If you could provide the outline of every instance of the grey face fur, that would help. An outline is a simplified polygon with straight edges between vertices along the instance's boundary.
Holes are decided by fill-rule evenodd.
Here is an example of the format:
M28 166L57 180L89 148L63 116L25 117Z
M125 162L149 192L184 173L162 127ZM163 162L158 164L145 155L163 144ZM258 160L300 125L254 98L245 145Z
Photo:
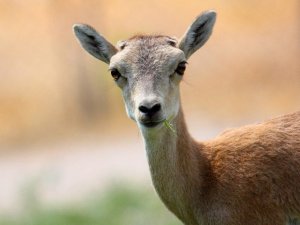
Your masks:
M148 122L149 119L145 114L139 110L140 106L150 107L156 104L161 104L161 110L152 117L152 122L161 122L165 119L176 115L179 107L178 100L178 84L182 76L174 74L179 63L186 60L183 52L169 43L171 39L169 37L161 36L138 36L127 41L123 50L111 58L110 66L110 70L117 69L122 76L116 81L123 91L123 96L125 100L127 112L130 117L140 123Z
M150 127L158 128L161 123L166 119L174 118L178 113L180 104L179 93L179 83L182 78L185 64L187 59L209 39L216 17L216 13L212 11L201 13L196 19L189 28L178 44L176 39L165 36L136 36L128 40L120 42L118 49L111 44L91 27L87 25L80 24L74 25L74 31L76 36L84 49L92 55L100 60L109 64L109 68L117 84L122 90L128 116L137 122L142 129L147 129Z

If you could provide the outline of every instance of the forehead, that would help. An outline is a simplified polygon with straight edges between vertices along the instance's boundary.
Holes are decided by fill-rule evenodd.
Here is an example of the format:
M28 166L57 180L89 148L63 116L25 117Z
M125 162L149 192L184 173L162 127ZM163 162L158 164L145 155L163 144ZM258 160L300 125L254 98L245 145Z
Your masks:
M111 59L110 67L138 67L140 70L140 67L161 67L162 65L169 66L185 59L184 54L181 50L176 47L177 43L176 39L166 36L135 36L127 40L121 42L120 46L120 51L115 55Z

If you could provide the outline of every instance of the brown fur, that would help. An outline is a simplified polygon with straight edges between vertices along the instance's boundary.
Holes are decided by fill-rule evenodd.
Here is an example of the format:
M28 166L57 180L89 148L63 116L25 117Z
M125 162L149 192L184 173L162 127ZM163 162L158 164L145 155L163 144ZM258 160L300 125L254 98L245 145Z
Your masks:
M300 111L295 113L283 116L260 124L247 126L225 132L213 140L201 143L195 142L188 134L182 113L177 117L176 126L178 132L176 158L178 162L177 177L180 191L176 190L183 195L188 215L183 215L174 204L166 199L169 194L161 192L161 197L168 207L186 224L201 224L226 225L281 225L286 224L289 218L300 216Z

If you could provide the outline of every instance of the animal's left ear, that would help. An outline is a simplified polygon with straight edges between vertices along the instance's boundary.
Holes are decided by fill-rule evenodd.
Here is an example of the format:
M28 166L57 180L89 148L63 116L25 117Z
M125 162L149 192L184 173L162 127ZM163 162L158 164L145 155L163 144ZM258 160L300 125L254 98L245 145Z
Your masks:
M185 54L186 58L188 58L196 51L206 43L206 42L209 38L212 32L216 19L216 12L212 11L207 11L200 14L188 29L187 31L181 39L179 46L179 47Z

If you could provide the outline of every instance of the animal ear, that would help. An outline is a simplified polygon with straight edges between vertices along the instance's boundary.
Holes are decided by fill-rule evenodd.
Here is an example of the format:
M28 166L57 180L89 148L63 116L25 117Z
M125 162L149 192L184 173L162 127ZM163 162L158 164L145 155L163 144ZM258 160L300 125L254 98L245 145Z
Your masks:
M75 24L73 27L74 32L82 47L89 53L95 57L108 64L109 64L110 60L110 59L117 51L117 49L101 35L92 27L88 25L82 24Z
M209 38L212 32L214 24L215 24L216 16L216 12L212 11L207 11L200 14L188 29L181 39L179 46L179 47L185 54L186 58L188 58L196 51L205 44L205 43Z

